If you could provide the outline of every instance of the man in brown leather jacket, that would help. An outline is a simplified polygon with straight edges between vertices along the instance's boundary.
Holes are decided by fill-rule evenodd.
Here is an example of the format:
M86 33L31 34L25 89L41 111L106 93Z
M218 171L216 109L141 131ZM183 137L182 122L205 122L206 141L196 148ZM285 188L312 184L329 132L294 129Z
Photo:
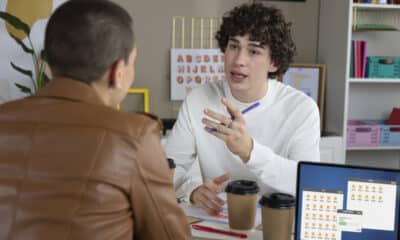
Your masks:
M65 239L84 240L119 239L123 240L140 239L190 239L190 229L183 212L177 204L172 184L173 170L166 158L160 144L160 123L151 116L117 111L113 108L124 98L134 79L134 65L136 54L131 18L125 10L108 0L71 0L59 7L51 17L46 28L45 45L48 61L54 77L52 81L33 96L20 100L0 105L0 239L27 240Z

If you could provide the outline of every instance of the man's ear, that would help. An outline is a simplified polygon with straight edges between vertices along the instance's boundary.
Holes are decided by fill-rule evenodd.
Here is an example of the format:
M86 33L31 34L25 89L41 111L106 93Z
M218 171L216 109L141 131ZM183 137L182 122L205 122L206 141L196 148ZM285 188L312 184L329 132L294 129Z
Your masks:
M120 59L120 60L115 61L112 65L109 70L108 79L108 87L113 88L119 88L120 86L120 81L122 80L123 74L123 69L124 61Z

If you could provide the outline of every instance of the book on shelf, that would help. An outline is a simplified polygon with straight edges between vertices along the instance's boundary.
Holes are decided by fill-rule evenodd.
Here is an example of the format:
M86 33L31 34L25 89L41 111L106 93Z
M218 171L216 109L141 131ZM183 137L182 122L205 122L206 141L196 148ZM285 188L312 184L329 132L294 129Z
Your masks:
M355 77L354 74L355 76L354 71L355 73L354 68L354 43L353 39L351 45L350 66L350 78L354 78Z
M400 4L400 0L353 0L353 3L362 3L379 4Z
M352 40L351 49L350 73L350 77L355 78L365 78L366 76L366 70L367 50L367 41L361 40Z
M387 0L387 4L400 4L400 0Z
M366 41L362 41L360 42L361 54L361 74L360 74L362 78L366 78L366 68L367 58L366 53L367 47L367 43Z

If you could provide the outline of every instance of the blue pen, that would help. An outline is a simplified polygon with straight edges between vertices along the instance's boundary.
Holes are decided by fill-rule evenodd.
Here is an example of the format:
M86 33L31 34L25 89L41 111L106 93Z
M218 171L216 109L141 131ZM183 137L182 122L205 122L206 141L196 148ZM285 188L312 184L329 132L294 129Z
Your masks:
M246 108L241 111L242 114L244 114L251 110L260 105L260 103L259 102L255 102L255 103Z
M242 114L244 114L257 107L260 105L260 102L256 102L254 103L241 111ZM210 132L213 132L218 131L216 130L218 129L214 128L209 129L212 131Z

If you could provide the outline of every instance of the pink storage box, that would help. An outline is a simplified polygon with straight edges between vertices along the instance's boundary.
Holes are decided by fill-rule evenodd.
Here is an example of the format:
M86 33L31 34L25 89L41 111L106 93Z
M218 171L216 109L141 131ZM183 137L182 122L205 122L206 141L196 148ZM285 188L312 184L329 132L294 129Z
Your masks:
M380 124L382 124L382 121L372 120L349 120L347 127L347 147L375 147L379 146L380 142Z

